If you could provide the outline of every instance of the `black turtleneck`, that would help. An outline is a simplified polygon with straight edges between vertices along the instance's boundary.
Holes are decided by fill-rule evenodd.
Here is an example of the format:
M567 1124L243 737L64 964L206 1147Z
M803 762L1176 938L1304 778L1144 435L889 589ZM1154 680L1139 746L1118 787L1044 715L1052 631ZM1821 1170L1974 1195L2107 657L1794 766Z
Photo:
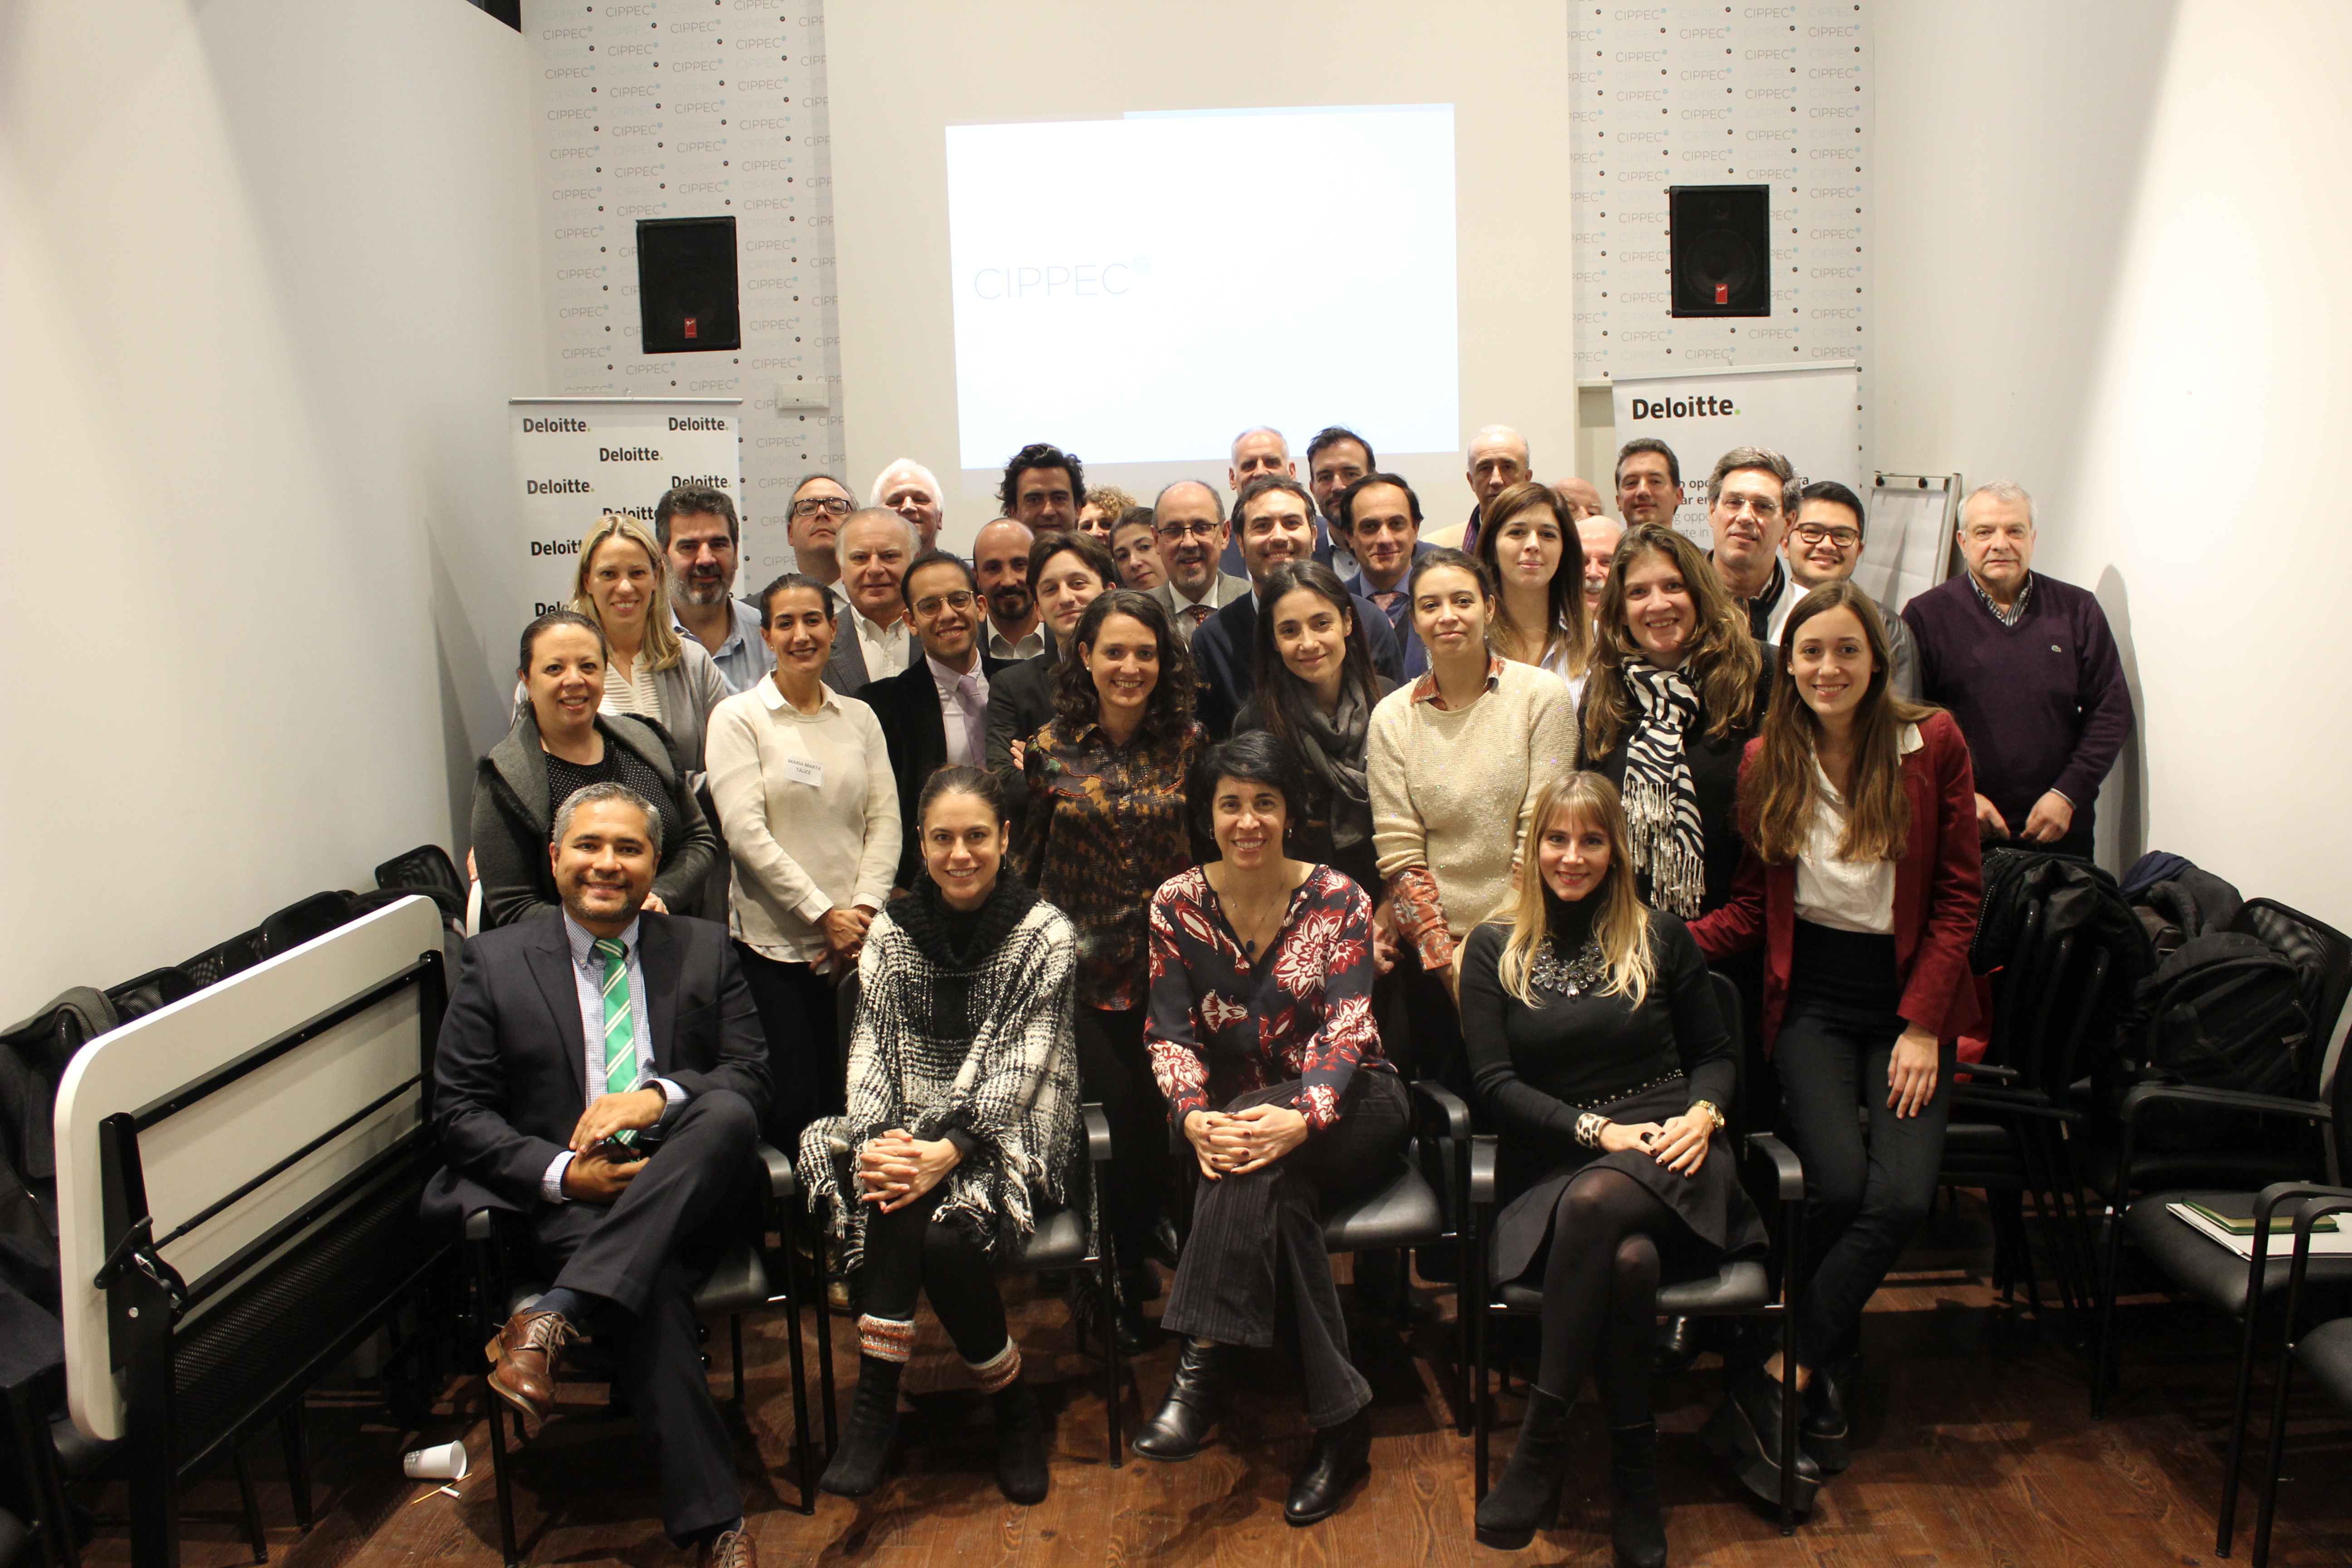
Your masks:
M1462 1016L1469 1063L1477 1095L1503 1130L1506 1159L1523 1173L1589 1155L1572 1139L1579 1112L1678 1071L1689 1079L1686 1103L1706 1099L1729 1114L1737 1074L1737 1045L1726 1029L1704 959L1684 923L1669 915L1649 916L1654 977L1639 1008L1620 995L1589 992L1572 998L1538 993L1537 1007L1519 1003L1499 984L1498 963L1511 931L1506 924L1483 924L1469 937L1461 984ZM1551 929L1573 956L1591 930L1598 900L1561 902L1546 892Z
M1558 944L1563 960L1573 960L1591 933L1599 910L1600 900L1596 895L1574 901L1560 900L1547 884L1544 893L1548 929Z

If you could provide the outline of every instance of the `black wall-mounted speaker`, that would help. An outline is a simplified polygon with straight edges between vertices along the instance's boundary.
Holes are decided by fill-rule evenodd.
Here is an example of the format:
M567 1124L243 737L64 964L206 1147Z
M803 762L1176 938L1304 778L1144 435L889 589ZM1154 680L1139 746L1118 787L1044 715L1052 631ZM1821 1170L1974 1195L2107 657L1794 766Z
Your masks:
M641 220L636 224L643 353L650 354L740 349L741 342L735 224L733 216Z
M1771 310L1769 184L1677 186L1668 188L1672 279L1672 315L1678 317L1769 316Z

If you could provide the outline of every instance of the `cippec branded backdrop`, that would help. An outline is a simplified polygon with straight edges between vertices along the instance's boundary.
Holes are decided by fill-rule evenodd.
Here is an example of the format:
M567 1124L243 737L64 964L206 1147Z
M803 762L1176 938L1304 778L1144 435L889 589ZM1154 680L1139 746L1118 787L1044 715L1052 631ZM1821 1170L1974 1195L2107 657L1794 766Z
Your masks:
M1663 440L1677 456L1683 485L1683 499L1675 526L1703 547L1712 542L1706 519L1706 485L1717 458L1735 446L1762 446L1780 451L1804 479L1835 479L1863 494L1858 369L1851 364L1737 367L1686 375L1615 378L1612 386L1616 435L1621 443L1642 437Z
M516 483L520 495L520 616L517 625L571 602L582 538L606 512L626 513L652 528L656 504L672 486L693 481L738 496L741 489L738 440L741 406L736 399L518 398L509 402Z

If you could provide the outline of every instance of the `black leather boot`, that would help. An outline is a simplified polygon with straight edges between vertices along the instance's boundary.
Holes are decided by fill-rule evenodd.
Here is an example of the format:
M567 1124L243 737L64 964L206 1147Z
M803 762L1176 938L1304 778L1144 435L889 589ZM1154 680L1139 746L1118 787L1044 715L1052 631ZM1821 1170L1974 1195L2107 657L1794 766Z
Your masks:
M1656 1458L1656 1428L1654 1421L1611 1430L1611 1489L1612 1544L1621 1568L1665 1568L1667 1545L1660 1508Z
M1045 1500L1048 1493L1049 1475L1042 1415L1033 1391L1024 1381L1017 1380L990 1396L997 1422L997 1474L1001 1491L1010 1501L1033 1506Z
M865 1497L878 1489L896 1434L898 1394L903 1363L861 1354L856 1398L840 1443L816 1485L826 1493L848 1497Z
M1654 1343L1653 1372L1660 1377L1678 1376L1689 1370L1698 1355L1698 1320L1689 1317L1669 1317L1661 1323Z
M1812 1458L1825 1477L1838 1475L1849 1468L1852 1461L1849 1423L1844 1393L1854 1370L1849 1365L1819 1368L1803 1392L1799 1440L1804 1452Z
M1783 1384L1760 1366L1733 1381L1727 1396L1703 1429L1703 1436L1714 1450L1731 1463L1740 1481L1760 1500L1778 1506L1783 1461L1782 1436ZM1823 1478L1820 1468L1800 1445L1790 1458L1795 1478L1793 1506L1799 1511L1810 1510Z
M1369 1474L1371 1431L1368 1416L1360 1410L1339 1425L1317 1430L1307 1461L1295 1479L1285 1502L1285 1521L1295 1528L1314 1524L1337 1511L1349 1489Z
M1196 1340L1188 1340L1179 1359L1161 1406L1131 1442L1136 1452L1164 1462L1188 1459L1197 1455L1222 1410L1227 1365L1225 1347Z
M1568 1458L1569 1402L1539 1388L1530 1387L1519 1434L1503 1479L1476 1508L1475 1538L1481 1544L1503 1550L1520 1550L1530 1544L1538 1531L1549 1525L1556 1515Z

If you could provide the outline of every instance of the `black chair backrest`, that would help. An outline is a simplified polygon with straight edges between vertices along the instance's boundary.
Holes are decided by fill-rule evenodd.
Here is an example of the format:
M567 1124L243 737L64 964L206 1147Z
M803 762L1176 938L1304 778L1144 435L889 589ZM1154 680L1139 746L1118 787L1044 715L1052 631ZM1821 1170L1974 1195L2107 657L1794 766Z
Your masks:
M1721 973L1709 972L1710 987L1733 1047L1735 1068L1734 1105L1725 1108L1729 1123L1729 1131L1735 1138L1743 1137L1753 1124L1769 1127L1771 1119L1769 1107L1760 1119L1752 1117L1746 1100L1747 1090L1745 1069L1747 1048L1744 1035L1744 1009L1738 985Z
M260 959L272 958L348 923L352 916L351 895L332 890L314 894L268 916L257 930L256 950Z
M235 936L201 953L183 961L175 967L187 973L199 988L214 984L258 963L261 956L258 949L259 931L256 929Z
M2260 939L2292 962L2303 976L2303 1001L2313 1032L2312 1047L2306 1053L2305 1080L2295 1091L2304 1098L2318 1098L2327 1049L2352 989L2352 939L2324 922L2269 899L2258 898L2244 903L2228 929Z
M446 916L464 917L468 889L447 851L435 844L424 844L374 868L376 888L417 893L433 899Z
M105 993L121 1022L127 1023L185 997L199 988L197 982L186 971L176 966L165 966L106 989Z

